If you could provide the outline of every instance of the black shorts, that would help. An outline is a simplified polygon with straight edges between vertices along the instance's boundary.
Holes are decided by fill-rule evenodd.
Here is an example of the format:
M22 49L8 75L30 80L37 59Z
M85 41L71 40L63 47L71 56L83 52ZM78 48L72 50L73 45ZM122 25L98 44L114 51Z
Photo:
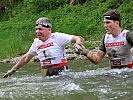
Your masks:
M61 66L63 67L55 68L48 68L46 72L46 76L48 76L59 75L59 73L60 73L64 70L69 68L66 66Z

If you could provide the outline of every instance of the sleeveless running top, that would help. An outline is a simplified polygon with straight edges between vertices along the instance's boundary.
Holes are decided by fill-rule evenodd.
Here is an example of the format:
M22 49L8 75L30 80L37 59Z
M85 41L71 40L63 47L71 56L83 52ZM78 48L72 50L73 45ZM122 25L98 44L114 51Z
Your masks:
M126 38L126 34L128 31L129 30L124 30L115 38L110 34L106 34L104 39L105 49L106 47L106 52L110 61L112 67L113 66L121 66L128 65L133 63L133 54L132 56L130 49L133 47L127 42Z

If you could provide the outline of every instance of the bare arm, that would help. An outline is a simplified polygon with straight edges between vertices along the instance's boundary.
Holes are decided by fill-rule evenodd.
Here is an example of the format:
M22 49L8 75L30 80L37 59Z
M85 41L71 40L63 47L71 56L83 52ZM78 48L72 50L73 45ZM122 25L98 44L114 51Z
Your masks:
M100 50L99 50L95 53L91 53L90 51L86 53L86 56L92 63L97 64L101 62L105 55L105 52L104 52Z
M19 60L17 64L13 66L11 70L10 70L3 76L4 78L9 77L18 69L22 67L30 61L33 57L33 56L27 53L28 54L26 54Z
M19 60L17 64L13 66L14 69L18 69L28 63L34 56L33 56L29 54L25 54L25 56L24 54L20 60Z
M73 36L72 41L72 43L76 43L74 45L75 50L77 54L81 54L80 53L83 49L84 48L83 44L84 40L81 36Z
M84 40L81 36L73 36L72 41L72 43L81 44L83 44Z

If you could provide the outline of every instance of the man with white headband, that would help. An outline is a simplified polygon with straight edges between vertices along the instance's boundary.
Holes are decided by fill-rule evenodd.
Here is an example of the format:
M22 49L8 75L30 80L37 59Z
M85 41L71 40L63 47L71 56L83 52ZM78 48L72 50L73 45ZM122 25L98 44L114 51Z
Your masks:
M101 62L105 55L106 54L108 55L108 59L109 59L112 70L114 68L124 68L128 67L129 68L133 68L133 56L131 48L133 47L133 32L128 31L130 30L122 29L121 26L121 18L119 13L115 10L110 10L112 11L109 11L104 14L104 18L103 23L104 21L104 27L106 31L106 33L103 38L99 47L99 49L96 53L92 53L88 50L87 49L83 49L83 51L81 51L82 54L86 56L89 60L95 64L99 64L97 63Z
M9 77L20 68L29 62L34 56L38 56L39 60L40 60L41 68L45 70L43 74L45 74L45 76L48 76L57 75L64 70L68 68L66 56L65 47L69 44L74 43L76 50L80 51L82 48L82 46L83 38L79 36L64 34L66 33L57 33L59 32L52 33L52 25L51 21L47 18L45 17L41 17L43 18L40 18L36 21L35 32L37 36L38 37L34 39L34 41L31 46L28 52L19 60L17 64L13 66L11 70L10 70L3 76L4 78Z

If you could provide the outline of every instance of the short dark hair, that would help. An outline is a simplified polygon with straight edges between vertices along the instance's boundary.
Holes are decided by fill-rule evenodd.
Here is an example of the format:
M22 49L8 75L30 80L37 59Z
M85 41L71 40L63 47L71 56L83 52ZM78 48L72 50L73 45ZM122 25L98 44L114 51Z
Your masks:
M103 15L105 19L111 19L109 20L119 21L119 25L121 26L121 18L120 13L116 10L111 10L109 11L108 11L105 13Z

